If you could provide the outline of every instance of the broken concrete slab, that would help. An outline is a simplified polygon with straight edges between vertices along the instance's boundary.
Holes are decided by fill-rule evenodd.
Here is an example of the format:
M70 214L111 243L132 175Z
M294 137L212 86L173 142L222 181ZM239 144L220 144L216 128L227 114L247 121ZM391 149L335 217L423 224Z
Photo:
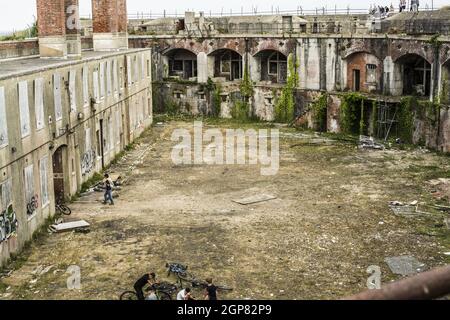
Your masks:
M83 220L79 220L81 221L76 221L64 223L56 225L53 225L49 228L53 231L58 233L76 230L82 229L86 229L90 227L89 223Z
M264 202L272 200L277 199L277 197L272 195L264 194L259 194L261 195L257 195L244 198L240 199L236 199L232 200L234 202L243 205L248 205L257 203Z
M395 274L406 276L417 274L422 272L426 270L426 265L420 262L415 258L411 256L400 256L398 257L389 257L385 259L385 261L389 267L391 271Z
M384 150L385 148L385 146L379 143L375 142L374 138L373 137L363 136L361 134L359 142L359 148L361 149L365 149Z

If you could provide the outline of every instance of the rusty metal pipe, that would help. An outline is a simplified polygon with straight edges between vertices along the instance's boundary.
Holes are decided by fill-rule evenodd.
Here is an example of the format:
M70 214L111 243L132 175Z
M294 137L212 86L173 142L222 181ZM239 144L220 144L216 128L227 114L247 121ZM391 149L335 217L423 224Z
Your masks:
M426 272L409 278L385 285L379 290L369 290L343 299L346 300L428 300L440 298L450 293L450 265L445 267Z

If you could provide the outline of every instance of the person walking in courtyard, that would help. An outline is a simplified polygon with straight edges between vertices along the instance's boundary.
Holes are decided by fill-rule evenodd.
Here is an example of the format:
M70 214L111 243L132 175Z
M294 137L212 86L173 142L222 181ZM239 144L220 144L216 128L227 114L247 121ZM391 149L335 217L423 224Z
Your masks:
M107 204L108 200L110 201L110 205L114 205L113 197L112 192L114 185L113 181L112 180L107 173L104 176L104 186L105 190L104 199L104 204Z
M213 283L213 282L212 278L206 278L207 286L205 290L205 300L218 300L217 293L217 288Z

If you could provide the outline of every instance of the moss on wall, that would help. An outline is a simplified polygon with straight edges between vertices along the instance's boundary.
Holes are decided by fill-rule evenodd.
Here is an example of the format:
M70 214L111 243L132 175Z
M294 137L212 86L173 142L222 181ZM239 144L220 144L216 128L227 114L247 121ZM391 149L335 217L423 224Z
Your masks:
M323 131L323 132L327 130L327 115L328 99L328 95L327 93L323 93L315 99L310 106L310 107L312 114L314 125L314 129L318 131Z
M289 56L288 61L288 75L286 84L283 88L280 97L277 99L275 107L275 121L285 123L291 122L294 118L295 114L295 100L294 91L297 86L299 81L299 77L296 71L299 65L298 61L293 62L292 56Z
M341 113L340 111L341 128L343 133L354 134L360 134L365 131L364 114L364 104L365 98L361 94L355 93L346 93L341 95Z

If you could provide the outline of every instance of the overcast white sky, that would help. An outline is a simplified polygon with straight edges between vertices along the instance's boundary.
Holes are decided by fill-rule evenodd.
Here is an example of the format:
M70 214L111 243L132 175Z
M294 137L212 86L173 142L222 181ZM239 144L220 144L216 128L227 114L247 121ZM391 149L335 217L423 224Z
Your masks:
M327 6L329 8L334 8L335 4L340 8L344 8L348 5L352 8L359 9L368 8L372 2L381 5L390 5L391 1L396 8L398 5L399 0L339 0L304 0L300 1L288 0L279 0L275 2L272 0L252 0L248 1L238 0L216 1L192 0L169 0L159 1L137 0L128 0L128 9L129 13L143 12L146 13L159 13L165 10L170 13L179 12L183 12L187 9L192 9L209 13L211 9L214 12L230 12L230 8L235 12L240 12L243 5L245 11L252 11L252 6L257 6L258 11L270 11L272 7L279 7L280 10L295 10L299 5L306 9L313 9L317 7ZM0 31L11 31L15 29L22 29L32 22L33 18L36 14L36 0L1 0L0 9ZM421 0L421 6L424 7L434 1L434 6L450 5L450 0ZM81 14L89 14L91 10L91 0L80 0L80 8Z

